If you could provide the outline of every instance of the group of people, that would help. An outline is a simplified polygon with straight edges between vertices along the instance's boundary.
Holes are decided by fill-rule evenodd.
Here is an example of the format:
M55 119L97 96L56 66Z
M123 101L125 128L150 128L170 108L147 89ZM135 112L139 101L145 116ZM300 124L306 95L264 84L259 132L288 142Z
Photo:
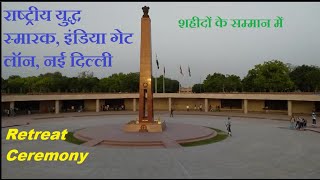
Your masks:
M290 127L292 129L302 130L303 128L307 127L307 122L304 118L300 117L297 117L297 118L293 116L292 115L290 122L291 122Z
M194 105L194 111L198 111L196 110L202 111L202 104L200 104L198 108L197 105ZM190 109L189 105L186 106L187 111L191 110Z
M214 110L214 108L212 108L211 104L209 107L209 111L213 111L211 112L216 111L220 112L221 111L220 106L217 105Z
M121 105L115 105L111 107L109 106L111 105L103 105L100 107L101 111L108 111L113 109L114 111L117 110L117 111L120 110L125 110L125 106L123 104Z
M213 106L209 105L208 111L220 111L220 106L216 106L215 109L211 107ZM198 108L197 105L194 105L194 111L202 111L203 109L202 104L200 104ZM190 111L190 107L188 104L186 107L187 112L188 111Z
M62 106L61 108L62 112L83 112L85 108L83 108L85 107L81 105L79 106L69 105L71 106ZM49 112L54 113L55 111L55 107L49 107L50 111L49 109Z
M19 108L15 107L14 108L6 109L4 109L5 116L11 117L9 116L14 116L18 113L19 113L23 112L20 110L19 112ZM31 113L31 107L27 107L29 108L25 108L25 114L26 114L30 115Z
M300 117L295 117L293 114L290 120L290 128L293 129L301 130L307 127L307 120L305 118L298 116ZM312 127L315 127L316 125L316 115L314 111L313 111L311 115L312 117Z
M211 107L213 106L209 105L208 111L220 111L220 106L216 106L215 109ZM203 111L203 108L201 103L198 108L197 105L194 105L194 111ZM188 111L190 111L190 107L188 104L186 107L187 112Z
M109 105L102 105L101 108L102 111L109 111L110 107Z
M11 116L15 116L16 112L15 114L15 109L13 108L9 108L11 109L5 109L4 111L6 115L6 116L10 117Z

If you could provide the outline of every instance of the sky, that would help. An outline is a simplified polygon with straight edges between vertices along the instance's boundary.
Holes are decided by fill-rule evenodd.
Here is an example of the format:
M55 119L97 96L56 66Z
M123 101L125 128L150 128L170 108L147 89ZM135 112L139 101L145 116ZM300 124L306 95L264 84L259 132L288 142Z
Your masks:
M151 21L153 76L163 75L163 67L165 67L166 77L179 80L184 88L204 80L208 74L218 73L227 74L234 74L243 78L256 64L275 59L294 65L300 65L304 64L320 66L320 36L319 32L320 2L200 2L131 2L75 2L1 2L2 10L27 10L30 6L34 6L41 10L71 10L82 10L80 22L64 27L59 26L55 14L51 14L51 21L35 21L33 26L27 25L25 20L15 21L8 21L3 18L8 14L2 12L2 40L1 46L2 54L1 68L2 72L1 76L6 79L12 75L18 75L22 77L35 76L49 72L59 71L67 77L77 76L79 72L86 71L93 72L96 77L101 78L117 73L139 72L141 27L142 7L146 5L150 7L149 14ZM65 58L66 66L62 68L45 67L43 56L58 56L62 52L66 52L68 57L73 52L80 52L85 55L94 56L99 56L104 52L109 52L112 56L112 67L70 67L70 58ZM55 44L8 44L3 41L8 38L3 33L29 33L57 33L56 38L59 43L59 47ZM80 44L66 45L63 34L76 29L82 29L90 33L107 33L106 44ZM36 56L36 62L41 65L39 69L28 67L4 67L4 56L11 56L13 52L26 56ZM254 19L271 19L271 28L232 28L230 19ZM194 15L202 19L208 16L212 17L212 28L180 28L178 23L179 19L191 19ZM130 44L121 44L110 41L110 33L114 33L116 28L125 33L133 33ZM215 26L215 20L218 16L228 20L228 25L222 28ZM273 27L274 20L277 16L283 17L283 28L278 28ZM160 66L159 71L156 67L156 53ZM183 70L184 76L180 75L180 64ZM188 76L188 66L190 67L191 77Z

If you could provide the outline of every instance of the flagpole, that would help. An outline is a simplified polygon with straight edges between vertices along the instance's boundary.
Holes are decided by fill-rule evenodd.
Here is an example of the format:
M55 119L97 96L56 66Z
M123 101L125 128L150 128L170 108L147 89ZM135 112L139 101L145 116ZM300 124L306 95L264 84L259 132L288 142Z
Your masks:
M156 72L155 83L155 93L157 93L157 72L158 68L156 68ZM156 61L158 64L157 59L157 53L156 56ZM159 65L157 64L156 64L157 66Z
M191 74L189 64L188 66L188 74L189 78L188 85L189 89L191 87L192 89L191 84Z
M158 80L157 75L157 69L156 71L155 84L156 88L155 86L155 92L158 93L158 87L157 78Z
M164 66L163 79L163 93L165 93L165 66Z
M165 93L165 78L163 74L163 93Z
M180 73L182 77L181 76L180 80L179 84L180 82L179 87L179 93L181 93L181 89L182 85L181 82L183 79L183 75L184 77L181 65L180 66Z
M179 94L181 91L181 77L179 76L180 77L179 80ZM182 75L181 72L182 72L181 69L181 64L180 67L180 75Z
M201 75L200 78L200 94L201 92L201 86L202 88L201 81Z
M157 93L157 69L156 71L155 84L155 93Z

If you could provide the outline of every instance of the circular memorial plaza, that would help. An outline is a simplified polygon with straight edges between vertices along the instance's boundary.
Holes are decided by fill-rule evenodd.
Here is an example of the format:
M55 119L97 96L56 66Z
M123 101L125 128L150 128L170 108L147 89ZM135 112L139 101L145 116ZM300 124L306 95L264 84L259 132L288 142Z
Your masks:
M69 132L79 132L99 127L101 132L104 127L111 128L126 123L130 120L135 119L137 115L115 114L105 114L89 115L84 113L80 114L54 115L49 117L27 116L12 117L6 118L2 121L2 178L251 178L320 178L320 132L289 130L289 121L277 120L272 120L266 117L262 118L254 117L231 117L231 124L232 136L221 141L205 145L188 147L180 146L175 146L164 148L116 146L109 145L101 146L93 146L79 145L63 141L6 141L6 136L9 128L16 128L22 131L29 131L33 129L37 131L61 131L67 128ZM13 149L25 152L89 152L87 159L80 165L73 161L26 161L22 162L16 161L7 161L6 157L8 152ZM170 118L168 112L158 115L171 126L199 127L194 131L200 131L202 127L210 127L226 131L225 123L227 116L195 115L175 115ZM106 129L110 134L105 137L113 139L111 136L113 131ZM10 127L8 122L15 122L11 125L18 125ZM191 135L198 132L190 132ZM121 138L114 134L117 139Z

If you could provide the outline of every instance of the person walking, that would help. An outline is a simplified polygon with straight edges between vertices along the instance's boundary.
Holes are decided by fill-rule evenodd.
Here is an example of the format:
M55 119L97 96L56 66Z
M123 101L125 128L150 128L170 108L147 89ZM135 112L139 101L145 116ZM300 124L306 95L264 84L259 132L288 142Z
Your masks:
M10 110L8 108L6 111L8 117L10 117Z
M300 128L300 121L299 116L296 120L296 123L295 128L299 130Z
M292 115L290 121L290 129L294 129L295 118L294 115Z
M31 108L29 106L28 111L28 115L31 115Z
M316 126L316 115L314 110L312 113L312 125L313 127Z
M303 117L302 119L302 127L305 128L307 127L307 122Z
M10 108L10 114L11 116L15 116L14 108Z
M189 105L186 106L187 111L189 111Z
M174 109L172 108L171 107L170 116L171 117L173 117L173 113Z
M228 117L228 122L227 120L226 125L229 137L230 136L232 136L231 129L231 124L230 117Z

